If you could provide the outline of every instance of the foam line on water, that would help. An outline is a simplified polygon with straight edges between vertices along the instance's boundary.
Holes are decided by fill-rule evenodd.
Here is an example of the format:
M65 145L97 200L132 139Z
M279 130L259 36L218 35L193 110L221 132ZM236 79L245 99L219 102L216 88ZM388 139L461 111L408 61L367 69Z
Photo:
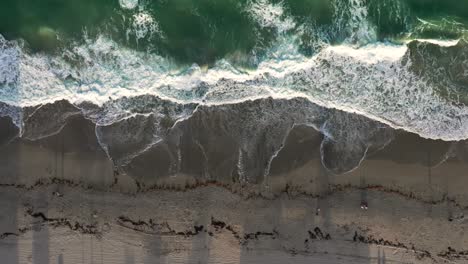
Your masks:
M429 84L408 70L401 61L408 50L407 46L382 43L375 43L357 48L347 45L329 46L312 57L298 56L281 60L276 58L263 60L256 69L242 69L231 64L226 60L221 60L211 68L203 68L196 65L181 67L165 58L124 48L103 36L65 51L61 56L27 53L16 43L3 41L0 54L8 59L2 60L1 80L5 80L0 91L0 101L22 107L47 103L62 99L75 103L89 101L98 105L120 98L149 94L180 104L193 103L212 105L228 104L268 97L279 98L304 97L319 105L361 114L384 123L416 133L427 138L450 140L459 140L468 138L468 122L458 122L468 116L468 109L464 106L456 106L440 97ZM454 42L442 42L452 46Z

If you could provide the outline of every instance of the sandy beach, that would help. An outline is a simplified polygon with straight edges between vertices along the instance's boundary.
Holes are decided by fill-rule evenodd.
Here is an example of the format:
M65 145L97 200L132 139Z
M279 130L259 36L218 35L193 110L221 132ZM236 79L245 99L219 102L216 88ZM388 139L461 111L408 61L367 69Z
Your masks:
M468 210L468 197L466 190L468 165L466 155L468 149L465 142L447 142L424 139L414 134L385 127L381 138L368 141L363 155L360 149L346 149L348 140L359 146L352 133L329 144L325 135L307 125L292 125L287 120L274 128L244 132L261 135L253 148L254 152L244 152L252 160L239 163L239 145L244 141L236 137L234 124L248 124L249 120L229 112L236 108L244 110L266 101L255 101L230 106L212 107L168 128L166 138L148 148L142 136L135 142L106 139L110 147L104 151L97 137L98 127L65 102L61 102L36 109L25 122L21 136L10 118L1 118L0 172L1 206L4 210L0 219L0 253L8 263L330 263L465 263L468 259L468 240L465 232L468 222L464 217ZM150 133L151 126L143 117L128 125L118 124L100 132L111 134L115 131L133 133ZM58 108L68 116L48 118ZM368 122L364 118L346 114L346 118ZM270 141L269 133L280 142ZM128 153L139 153L127 160ZM146 151L138 152L143 144Z

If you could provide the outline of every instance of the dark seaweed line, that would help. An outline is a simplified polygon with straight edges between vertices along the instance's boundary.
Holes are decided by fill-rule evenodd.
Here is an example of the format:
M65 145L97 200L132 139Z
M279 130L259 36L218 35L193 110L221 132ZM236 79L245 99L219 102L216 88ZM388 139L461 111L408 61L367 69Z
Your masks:
M288 186L286 186L280 194L273 195L271 198L259 193L250 192L246 194L241 191L234 190L229 184L225 184L214 181L198 181L194 184L190 185L186 184L184 188L170 187L164 187L156 185L144 190L140 190L131 195L143 194L158 191L164 191L187 192L198 188L209 187L215 187L222 188L234 194L242 195L246 200L260 198L268 200L273 200L278 198L282 194L286 194L289 196L298 197L303 196L313 198L325 198L333 195L337 192L343 192L351 190L366 190L377 191L390 194L394 194L400 196L426 204L433 205L441 204L445 202L449 202L459 209L464 210L468 210L468 206L462 206L455 198L451 198L446 194L440 199L431 201L418 197L412 193L405 193L399 190L388 188L381 185L369 185L364 187L360 187L349 185L329 185L329 191L322 195L316 195L304 192L298 191L290 195ZM82 182L76 182L66 179L52 178L48 180L38 180L33 185L27 186L23 184L0 184L0 187L8 187L31 191L37 188L56 184L75 188L81 188L85 190L101 191L94 188L90 185L87 185ZM111 189L115 184L114 182L110 187ZM136 185L141 188L141 183Z

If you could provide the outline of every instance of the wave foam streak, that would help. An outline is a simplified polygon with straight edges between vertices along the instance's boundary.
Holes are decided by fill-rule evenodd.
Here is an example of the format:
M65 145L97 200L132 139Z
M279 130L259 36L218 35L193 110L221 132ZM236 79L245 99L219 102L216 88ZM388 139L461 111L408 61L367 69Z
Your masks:
M224 60L218 61L214 67L208 69L193 65L189 67L181 67L159 56L126 49L105 38L101 37L93 41L89 40L83 45L78 45L58 56L38 54L32 55L24 51L15 43L1 40L2 55L1 77L3 81L0 96L0 101L19 106L31 106L63 99L76 103L87 101L100 105L119 98L150 94L175 102L214 105L227 104L266 97L283 98L303 97L323 106L361 114L393 126L417 133L426 138L449 140L467 139L468 133L468 108L461 104L455 104L438 92L439 83L435 83L422 73L414 70L411 54L421 52L422 45L408 45L372 44L357 49L344 45L327 47L311 58L297 56L281 60L277 58L263 61L255 70L241 69ZM441 49L455 49L459 46L447 46L432 44ZM459 75L456 83L465 77Z

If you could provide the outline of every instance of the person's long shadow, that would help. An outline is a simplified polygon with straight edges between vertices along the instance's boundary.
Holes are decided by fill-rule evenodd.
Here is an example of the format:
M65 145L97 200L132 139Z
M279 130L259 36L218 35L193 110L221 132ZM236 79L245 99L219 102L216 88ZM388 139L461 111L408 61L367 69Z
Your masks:
M16 184L18 175L21 168L20 164L21 152L17 144L18 140L17 138L19 130L13 123L10 117L0 117L0 191L0 206L1 210L0 215L0 250L1 262L7 264L16 264L20 262L19 257L19 242L18 219L17 219L19 204L19 193L12 187L7 186Z
M17 231L18 229L17 208L18 210L18 197L16 193L5 192L1 191L0 194L0 206L2 211L0 214L0 254L2 261L0 262L7 264L19 264L19 258L18 254L19 250L19 240Z
M33 225L33 232L32 249L33 263L42 264L49 264L49 230L47 224L40 222L35 222ZM44 213L47 217L48 205L48 198L46 192L39 192L36 196L35 206L35 210Z
M367 187L366 172L366 164L365 159L356 170L356 175L359 175L359 201L356 201L355 210L360 210L365 217L369 207L369 200ZM376 258L372 254L370 246L367 246L357 241L353 241L353 243L358 243L354 245L355 252L359 252L360 256L368 257L366 260L362 259L362 263L371 263L373 258ZM379 248L378 254L380 254L380 250Z
M203 231L192 237L192 243L190 253L187 259L189 263L200 264L210 263L210 251L212 245L211 238L208 233ZM211 219L211 215L207 215L205 210L202 212L198 211L194 217L195 221L194 220L194 225L203 225L204 229L208 227L210 223ZM209 190L208 192L199 194L205 196L202 200L207 209L211 207L211 202L216 199Z
M124 250L124 254L125 260L124 264L135 264L135 258L133 250L128 248L127 246Z
M60 254L57 258L57 264L64 264L63 254Z

